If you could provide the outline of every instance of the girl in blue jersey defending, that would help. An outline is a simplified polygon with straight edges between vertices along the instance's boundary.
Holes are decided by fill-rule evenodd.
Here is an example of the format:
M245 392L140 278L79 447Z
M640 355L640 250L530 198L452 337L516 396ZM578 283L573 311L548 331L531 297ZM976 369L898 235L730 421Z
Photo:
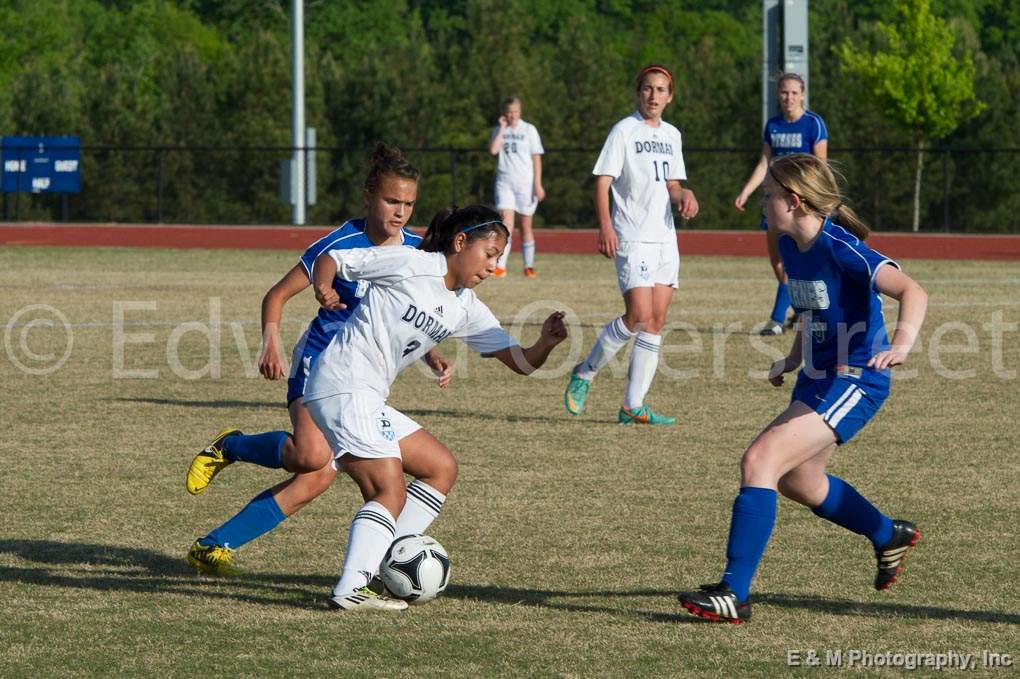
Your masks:
M824 121L817 113L804 109L805 81L797 73L785 73L779 79L777 85L777 96L781 112L767 121L763 134L763 144L761 157L734 203L737 209L743 211L750 196L764 180L771 159L795 153L810 153L823 160L827 160L828 132ZM777 282L777 286L770 320L761 330L761 335L778 335L783 333L787 311L790 307L790 300L784 272L777 245L778 235L773 231L767 231L768 254ZM763 214L760 226L763 230L768 228Z
M239 572L233 564L233 550L266 533L325 491L335 478L330 447L306 410L303 398L304 387L311 365L364 297L368 284L337 279L333 284L340 301L335 309L321 308L294 349L288 383L287 404L294 432L278 431L247 435L233 428L225 429L193 459L187 474L186 489L193 495L201 494L220 471L237 460L272 468L283 468L295 475L258 495L234 517L193 544L187 557L190 566L213 575L231 575ZM328 250L394 246L417 248L422 238L405 228L416 201L419 172L398 149L379 143L375 147L363 192L367 217L349 221L309 246L298 262L265 296L262 305L263 348L259 365L261 374L268 380L278 380L288 375L282 353L279 326L285 302L311 285L313 266L318 255ZM439 387L445 387L450 381L450 363L433 351L423 358L439 379ZM425 479L408 491L411 497L428 504L435 492Z
M774 160L765 179L763 205L770 231L775 231L795 310L801 314L795 339L788 356L775 362L768 375L772 385L781 386L784 374L800 368L790 405L758 435L741 460L741 489L733 505L725 571L721 582L679 595L684 609L711 620L739 623L750 619L749 587L776 521L777 492L811 509L816 515L870 539L877 558L876 590L893 585L907 551L918 541L921 532L912 522L888 518L844 480L825 474L826 464L836 445L844 445L876 414L889 394L890 368L904 363L925 317L928 295L892 261L863 243L870 231L844 203L828 163L810 154L794 154ZM891 342L886 335L880 294L899 301L898 321Z

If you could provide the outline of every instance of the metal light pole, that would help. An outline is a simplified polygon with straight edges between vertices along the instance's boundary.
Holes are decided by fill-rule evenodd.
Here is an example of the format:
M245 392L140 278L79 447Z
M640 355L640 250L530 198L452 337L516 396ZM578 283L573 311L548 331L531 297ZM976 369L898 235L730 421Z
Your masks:
M292 0L292 145L294 149L291 165L291 180L293 205L292 212L292 221L294 225L305 225L305 207L306 195L305 180L306 176L305 151L306 142L305 135L303 17L303 0Z

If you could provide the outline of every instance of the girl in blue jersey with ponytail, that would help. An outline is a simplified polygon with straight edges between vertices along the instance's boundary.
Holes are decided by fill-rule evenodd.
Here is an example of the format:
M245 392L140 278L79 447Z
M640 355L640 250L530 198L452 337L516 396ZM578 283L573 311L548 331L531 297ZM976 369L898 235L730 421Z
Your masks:
M788 356L775 362L768 376L773 386L781 386L784 374L800 368L790 405L757 436L741 459L741 489L733 505L725 571L721 582L679 595L684 609L711 620L739 623L751 619L750 584L773 530L779 493L811 509L818 516L869 539L877 557L876 589L886 589L897 580L905 554L920 538L920 529L910 521L890 519L846 481L825 473L826 464L837 445L844 445L876 414L889 394L891 368L904 362L915 341L926 312L927 294L896 263L864 244L869 231L850 208L844 205L834 174L825 161L808 154L794 154L773 160L765 179L763 204L769 230L778 234L777 244L788 276L793 307L800 315L796 336ZM886 333L880 294L899 301L898 323L890 341Z
M249 434L227 427L191 461L185 484L192 495L202 494L216 475L232 462L243 461L271 468L283 468L295 475L254 497L238 514L194 543L188 554L188 563L197 570L214 575L232 575L240 572L233 564L234 550L267 532L312 501L330 486L336 474L329 445L310 417L303 400L305 383L314 359L322 352L364 297L368 282L335 280L333 285L340 301L335 309L321 308L294 349L288 381L287 404L294 432L278 431ZM405 228L417 198L419 170L410 164L399 149L377 143L363 191L367 217L351 220L310 245L298 262L264 297L262 305L263 348L259 366L264 378L277 381L288 375L282 353L279 326L285 302L311 285L314 261L323 251L390 246L417 248L423 238ZM440 387L445 387L450 381L450 364L434 351L422 358L438 378ZM433 492L426 479L410 490L428 503Z

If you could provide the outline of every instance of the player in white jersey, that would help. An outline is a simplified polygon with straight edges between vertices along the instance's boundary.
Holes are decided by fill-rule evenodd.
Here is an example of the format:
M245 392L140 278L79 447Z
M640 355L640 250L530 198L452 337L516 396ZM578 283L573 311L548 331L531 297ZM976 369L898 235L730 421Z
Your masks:
M506 266L510 251L515 214L521 231L521 247L525 277L532 278L537 275L534 266L535 245L532 227L533 217L539 202L546 197L542 182L542 155L544 151L539 134L535 126L521 119L521 100L516 97L509 97L502 103L502 113L490 138L489 150L492 155L498 156L494 193L495 202L502 219L511 229L511 236L498 262L494 277L506 276Z
M187 557L190 566L209 575L228 576L241 572L234 565L234 551L271 530L324 492L337 474L330 464L332 457L328 443L309 416L302 397L310 365L339 330L365 294L366 283L338 281L335 286L344 308L336 310L321 309L294 349L287 391L287 404L294 432L278 431L245 434L229 426L193 459L187 474L187 489L193 496L204 492L219 472L236 461L289 470L294 476L257 495L237 514L193 543ZM311 245L297 263L265 296L262 304L263 350L258 367L265 379L278 380L289 375L283 358L279 326L285 302L311 285L311 272L316 257L326 249L386 246L417 248L422 238L405 228L416 202L419 172L398 149L377 143L363 190L366 218L350 220ZM445 387L450 378L450 364L436 352L424 358L439 378L439 387Z
M590 353L573 371L564 396L567 411L580 416L595 374L633 337L637 336L630 360L628 388L617 418L620 423L673 424L676 419L656 413L643 403L657 368L662 329L673 294L678 285L679 253L671 205L675 205L684 219L694 218L700 209L693 192L680 186L686 176L680 131L661 117L673 97L674 85L672 73L665 67L654 63L641 70L637 78L637 111L613 126L593 170L596 180L595 203L600 226L599 253L615 260L619 285L625 304L625 313L604 327Z
M457 463L451 451L415 422L386 403L390 387L397 374L447 337L458 337L483 355L495 357L519 374L528 375L543 364L554 347L567 337L561 311L549 315L535 344L524 350L511 338L472 289L491 275L510 233L494 211L481 205L442 212L433 220L418 252L399 247L328 251L317 258L313 275L317 299L327 309L340 302L332 283L334 277L371 282L364 299L313 366L305 390L305 406L331 446L335 464L359 484L365 503L352 520L343 568L328 603L335 609L404 610L407 603L385 597L368 587L392 541L404 535L423 533L437 516L456 478ZM405 487L404 473L416 478Z

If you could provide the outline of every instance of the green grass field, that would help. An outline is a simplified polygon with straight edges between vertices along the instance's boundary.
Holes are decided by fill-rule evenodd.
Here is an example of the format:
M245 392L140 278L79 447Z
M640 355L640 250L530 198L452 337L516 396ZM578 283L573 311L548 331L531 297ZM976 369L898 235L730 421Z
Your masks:
M622 306L611 263L596 256L540 256L540 278L530 282L517 275L481 286L480 296L529 343L549 308L569 308L573 334L538 377L522 378L450 341L440 348L459 362L455 383L443 392L413 367L399 378L390 401L444 441L460 459L460 479L431 533L451 552L454 577L444 598L403 614L337 614L323 604L337 574L350 517L361 502L354 484L342 477L318 501L237 555L250 574L230 581L197 577L183 560L190 544L283 475L250 465L233 465L199 498L184 492L184 473L192 455L226 424L254 432L288 427L283 385L256 376L260 297L296 260L285 252L0 248L0 317L4 324L2 438L4 526L0 539L0 676L422 676L776 676L817 674L817 668L787 668L787 651L863 650L872 653L1008 653L1015 661L1009 670L978 667L968 675L1006 676L1020 661L1020 547L1017 540L1020 379L1006 371L1020 366L1020 279L1015 263L906 261L905 268L929 290L931 304L922 342L878 418L833 459L832 467L890 514L920 522L925 535L893 590L874 592L871 545L783 499L776 529L756 581L753 622L739 627L706 623L681 612L674 594L721 575L731 503L739 483L738 462L746 444L787 402L790 386L773 390L758 375L791 339L753 339L748 332L769 310L773 285L765 259L686 258L650 404L681 419L677 428L633 429L613 423L625 386L626 356L598 376L585 417L571 420L561 406L566 372ZM315 308L308 291L287 308L284 336L295 340ZM994 320L1015 324L995 344Z

